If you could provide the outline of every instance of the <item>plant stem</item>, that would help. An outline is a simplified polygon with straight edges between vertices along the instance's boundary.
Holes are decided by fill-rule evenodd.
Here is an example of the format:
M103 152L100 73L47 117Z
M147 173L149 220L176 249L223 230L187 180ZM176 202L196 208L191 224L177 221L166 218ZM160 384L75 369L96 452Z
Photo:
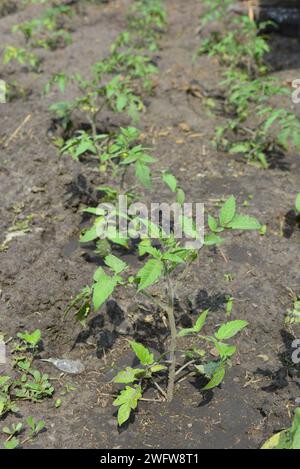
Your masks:
M163 396L166 400L167 399L167 395L163 389L158 385L154 379L152 379L152 381L155 386L158 390Z
M174 296L172 284L167 272L166 278L167 276L168 291L169 301L169 305L167 308L167 312L170 330L171 335L170 348L169 346L170 356L170 361L171 363L169 369L168 383L167 394L167 399L170 403L173 400L175 383L176 369L176 354L177 336L177 332L174 311Z
M173 400L175 380L176 362L176 339L177 333L174 314L174 310L172 308L168 308L167 312L168 316L169 323L171 335L170 348L169 347L170 355L170 360L171 364L170 364L168 380L167 397L168 401L170 402Z
M179 374L185 369L191 365L195 363L195 360L192 360L186 363L180 368L176 371L175 376L177 376Z
M125 183L125 179L127 171L127 164L123 170L121 177L120 184L120 189L123 190L124 188Z

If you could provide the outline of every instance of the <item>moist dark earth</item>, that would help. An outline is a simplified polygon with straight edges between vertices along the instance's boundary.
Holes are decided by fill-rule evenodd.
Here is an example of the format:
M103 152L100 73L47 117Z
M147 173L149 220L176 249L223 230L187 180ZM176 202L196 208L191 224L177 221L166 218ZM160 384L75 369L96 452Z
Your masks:
M160 168L173 171L191 202L203 202L209 210L221 199L234 194L242 205L246 199L250 205L242 209L268 226L267 235L261 236L257 233L229 234L221 249L203 249L198 265L180 287L181 308L178 312L178 321L194 320L203 308L211 309L208 329L224 321L227 294L235 298L232 318L247 319L249 326L237 339L238 351L222 385L213 391L201 393L202 381L195 376L186 376L178 386L172 404L143 401L126 428L118 429L112 405L114 390L109 382L121 367L133 363L124 324L131 328L132 300L123 291L94 317L84 331L70 314L66 319L63 314L69 300L90 283L99 259L77 242L84 222L81 209L94 201L93 187L100 182L94 167L73 161L70 157L59 157L53 142L53 117L48 108L51 103L61 99L59 92L54 92L48 97L43 96L43 87L53 73L61 71L85 73L93 63L104 58L117 35L126 29L126 14L130 1L112 0L105 3L85 6L73 21L73 43L66 48L41 53L43 60L41 74L29 72L18 66L1 66L0 78L8 81L15 80L29 91L28 95L0 105L1 119L0 137L1 243L5 243L10 228L15 222L31 216L28 232L7 242L0 254L0 331L10 338L20 331L41 329L43 340L42 357L79 358L87 369L80 375L63 375L50 364L36 360L35 367L50 374L56 389L55 397L38 404L21 403L20 410L22 421L29 415L45 419L46 431L26 446L52 448L259 448L266 438L289 425L300 391L300 369L291 365L291 343L300 335L299 326L288 331L284 326L284 314L292 305L292 292L299 293L300 230L293 211L295 197L300 188L300 155L296 151L286 155L282 164L265 171L247 164L241 160L216 151L212 145L214 128L223 119L210 113L199 96L187 92L192 85L216 90L221 74L221 68L213 58L193 56L200 42L199 21L203 8L200 0L165 0L169 22L155 59L159 67L154 95L145 97L146 109L138 125L142 130L145 144L152 146ZM299 43L295 38L273 37L274 47L270 59L275 75L289 82L300 77ZM0 18L0 54L7 44L22 44L22 38L11 33L11 27L25 19L38 16L41 6L34 5ZM152 331L156 321L150 309L146 322L142 311L134 328L134 337L158 351L161 339ZM99 116L99 129L112 128L131 123L108 112ZM157 200L169 200L169 193L159 186L153 191ZM62 398L62 407L55 409L55 398ZM61 396L67 384L76 389ZM148 390L147 399L158 397L153 390ZM11 373L9 362L1 372ZM17 419L10 416L5 419L5 425ZM231 282L226 281L225 274L234 276ZM146 200L151 201L151 193L145 193ZM129 254L124 258L133 263Z

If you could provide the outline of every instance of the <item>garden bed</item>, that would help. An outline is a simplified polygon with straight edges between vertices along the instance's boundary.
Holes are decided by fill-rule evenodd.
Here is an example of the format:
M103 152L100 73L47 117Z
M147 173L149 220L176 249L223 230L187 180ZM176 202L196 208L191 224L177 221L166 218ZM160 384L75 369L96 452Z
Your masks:
M299 333L299 325L288 331L284 325L285 314L293 303L292 292L299 294L300 229L292 212L296 195L300 187L300 154L294 150L286 154L282 165L265 170L247 164L241 159L214 149L211 144L215 127L220 120L203 104L202 89L216 90L222 69L217 61L206 56L192 58L200 44L199 21L204 9L200 1L166 0L167 30L162 36L155 59L159 69L153 94L145 97L146 107L139 124L145 146L151 146L161 168L175 174L189 201L202 202L210 209L233 193L247 213L256 216L267 228L266 236L261 236L256 232L230 233L222 247L210 247L181 286L180 293L185 308L177 313L179 323L189 316L193 320L207 307L210 311L210 326L223 323L228 295L234 297L233 318L246 319L250 324L236 340L238 351L222 385L212 391L202 392L203 382L198 376L186 376L171 402L141 402L138 410L124 429L118 429L111 404L116 390L110 383L117 371L134 360L127 340L132 337L157 351L164 332L154 326L156 321L152 310L147 311L147 322L141 312L134 333L127 335L115 320L117 307L111 303L90 319L89 326L84 332L71 315L64 318L64 311L70 299L90 283L100 257L79 244L80 231L87 223L80 210L95 200L94 186L108 182L93 171L91 165L79 163L66 156L59 156L52 139L59 137L48 106L60 99L58 91L44 98L43 88L53 73L68 69L68 73L87 70L93 63L107 56L111 44L126 27L126 14L130 0L113 0L107 3L86 6L84 15L74 17L73 44L53 51L43 51L40 73L29 72L18 66L2 66L0 78L8 81L15 80L30 93L0 106L2 118L0 134L1 227L0 302L1 306L0 331L8 338L21 331L41 329L43 348L41 358L66 357L81 360L87 370L81 375L63 375L50 364L36 360L36 367L49 374L56 389L55 396L38 404L23 402L19 409L23 419L31 415L45 420L46 430L27 446L50 448L257 448L273 433L288 426L300 392L300 370L291 363L292 343ZM282 68L273 74L288 82L300 77L297 39L275 38L280 44L272 60ZM22 40L9 32L13 25L37 15L37 6L32 6L0 19L0 47ZM131 124L127 119L106 110L97 123L104 131ZM124 289L113 298L121 309L122 320L129 321L133 313L132 300ZM154 182L154 193L160 201L170 201L169 192ZM11 357L9 353L7 365L0 365L1 374L11 374ZM130 252L123 256L125 262L142 265ZM151 388L144 396L150 400L157 396ZM5 420L5 426L16 419L10 414ZM57 408L54 401L61 398L61 405ZM143 196L150 201L151 193Z

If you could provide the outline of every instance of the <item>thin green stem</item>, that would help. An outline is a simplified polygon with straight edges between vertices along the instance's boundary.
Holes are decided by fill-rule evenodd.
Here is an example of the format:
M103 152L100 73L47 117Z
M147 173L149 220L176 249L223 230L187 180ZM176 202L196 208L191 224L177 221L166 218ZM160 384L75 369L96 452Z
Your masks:
M168 383L167 394L167 399L170 403L173 400L175 384L176 368L176 355L177 337L177 333L175 317L174 312L174 295L173 288L170 277L168 272L166 272L166 276L168 288L168 292L169 304L167 308L167 312L170 330L171 336L169 351L170 351L170 361L171 363L169 369Z

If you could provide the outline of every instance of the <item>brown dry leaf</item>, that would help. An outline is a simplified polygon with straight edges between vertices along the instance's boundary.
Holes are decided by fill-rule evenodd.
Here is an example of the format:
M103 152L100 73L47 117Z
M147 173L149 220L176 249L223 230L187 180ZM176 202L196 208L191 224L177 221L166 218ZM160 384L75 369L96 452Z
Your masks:
M165 131L160 131L158 134L159 137L164 137L169 135L170 133L170 131L168 130L163 130Z
M258 356L256 357L260 358L265 362L269 361L269 357L267 355L263 354L256 355Z
M179 124L179 128L184 132L190 132L191 130L188 124L184 122Z
M193 96L198 98L203 99L205 95L205 91L201 85L193 82L194 83L189 83L188 86L185 91L189 94Z

